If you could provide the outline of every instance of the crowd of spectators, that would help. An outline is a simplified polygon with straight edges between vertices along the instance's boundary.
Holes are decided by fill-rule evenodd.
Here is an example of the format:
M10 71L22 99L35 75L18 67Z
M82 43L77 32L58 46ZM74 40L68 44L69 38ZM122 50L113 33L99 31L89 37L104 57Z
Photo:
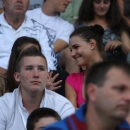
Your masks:
M45 130L89 130L96 129L105 130L109 129L114 130L130 130L130 117L129 113L130 107L130 56L130 0L0 0L0 130Z

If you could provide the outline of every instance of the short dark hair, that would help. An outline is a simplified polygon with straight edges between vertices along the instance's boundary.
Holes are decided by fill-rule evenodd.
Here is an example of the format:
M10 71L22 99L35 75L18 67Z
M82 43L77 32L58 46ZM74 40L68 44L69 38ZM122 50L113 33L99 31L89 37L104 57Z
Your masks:
M88 71L88 72L85 78L85 90L87 89L87 85L90 83L96 84L98 87L103 85L104 82L106 78L107 73L111 68L115 68L114 67L119 69L123 71L128 75L130 76L130 64L124 62L110 61L106 61L104 62L97 63L93 65L92 65ZM85 94L86 96L86 100L87 102L88 98L87 94Z
M28 48L21 53L18 58L16 62L16 72L20 72L20 71L22 64L22 60L24 57L31 56L39 56L43 58L44 60L45 58L46 66L48 69L47 65L47 61L46 58L36 47L32 46L33 47Z
M61 118L58 113L54 110L50 108L39 108L35 110L29 115L29 116L27 120L27 126L26 124L27 130L33 130L35 126L35 123L39 121L40 118L51 117L53 117L57 120L61 120Z
M14 43L12 48L10 57L7 71L6 76L7 74L7 82L6 91L12 92L15 88L17 88L19 83L16 82L14 78L14 74L16 69L15 70L16 66L16 63L17 59L19 56L23 48L24 47L29 44L36 45L38 46L39 50L40 51L41 51L41 47L39 43L35 38L25 36L21 36L23 37L20 37L17 39L16 40Z
M97 48L101 56L104 57L103 44L102 37L104 33L104 31L103 27L97 24L93 25L95 26L87 26L89 27L85 26L81 27L75 30L70 36L70 38L74 36L78 36L82 38L85 42L89 42L91 40L89 39L94 39L96 42Z

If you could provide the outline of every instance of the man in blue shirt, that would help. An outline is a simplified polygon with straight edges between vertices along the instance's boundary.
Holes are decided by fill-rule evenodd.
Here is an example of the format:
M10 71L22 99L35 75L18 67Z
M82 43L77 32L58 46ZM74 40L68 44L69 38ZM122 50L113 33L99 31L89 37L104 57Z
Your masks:
M87 77L85 81L85 95L87 103L86 103L79 108L76 112L76 113L70 116L63 120L51 125L44 129L47 130L125 130L130 130L130 125L124 120L127 116L129 111L130 97L130 65L125 63L113 62L102 62L92 66L86 76Z

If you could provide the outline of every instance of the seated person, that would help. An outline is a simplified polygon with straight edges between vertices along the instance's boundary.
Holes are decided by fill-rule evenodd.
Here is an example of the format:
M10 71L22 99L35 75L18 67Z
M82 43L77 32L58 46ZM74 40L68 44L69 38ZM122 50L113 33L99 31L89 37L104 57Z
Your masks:
M12 49L10 57L7 71L6 75L7 79L6 77L5 82L6 87L5 87L4 86L0 88L3 89L2 93L3 92L4 95L4 88L5 88L5 92L13 92L14 89L18 87L19 83L16 82L14 77L15 69L16 62L20 54L26 49L32 46L36 47L41 53L41 47L39 42L34 38L24 36L19 38L14 42ZM52 75L49 75L48 79L47 88L47 89L54 90L58 89L60 87L59 84L60 82L61 84L61 80L57 82L54 82L58 75L57 73L53 78ZM55 70L54 72L56 72Z
M89 26L97 24L101 25L104 29L104 34L102 38L103 42L103 46L105 53L106 60L111 61L119 61L126 62L127 55L130 50L130 28L128 24L122 16L120 12L120 9L118 5L117 0L83 0L81 5L79 11L78 19L76 21L75 28L78 28L82 26Z
M54 50L54 46L50 43L52 42L49 36L50 36L50 34L46 28L46 27L40 24L36 21L32 19L31 19L25 14L28 8L29 4L29 0L16 1L8 0L2 0L2 4L4 9L4 11L0 16L0 74L5 74L8 66L9 56L10 58L11 51L14 41L18 38L22 36L26 36L36 38L39 42L41 46L42 53L44 54L47 59L48 65L48 72L51 70L56 70L56 65L57 59L56 61ZM16 9L12 8L15 4L18 5Z
M104 31L104 29L99 25L93 25L95 26L85 27L81 27L73 32L70 36L70 41L69 48L70 46L71 55L75 60L80 67L84 67L84 71L83 71L79 73L73 73L68 76L66 80L65 89L66 96L71 102L75 108L77 108L85 102L84 91L85 75L88 71L91 65L92 65L98 62L102 62L103 60L103 55L102 42L102 38Z
M46 59L44 55L35 47L30 47L23 51L18 58L16 62L16 64L14 76L16 81L19 82L19 87L15 89L12 93L7 93L0 97L0 130L4 130L6 129L13 130L17 130L17 129L21 130L25 130L26 128L26 122L28 117L31 112L38 108L45 107L54 109L60 116L62 119L66 117L75 112L75 110L73 106L67 99L60 95L52 91L46 89L47 80L48 76L48 68Z
M29 116L27 120L27 130L40 130L46 126L55 122L59 120L61 120L61 119L58 113L54 110L50 108L39 108L35 110L29 115Z
M85 89L84 93L85 95L86 103L81 106L76 112L76 114L74 114L64 119L44 128L44 130L130 130L130 126L125 120L129 112L130 96L130 65L126 63L118 62L101 62L95 64L91 66L85 78Z
M123 17L130 26L130 0L117 0L118 3L120 8L121 13Z
M39 51L41 51L41 47L39 42L34 38L24 36L19 38L14 42L14 45L13 45L10 57L7 71L5 75L0 75L0 96L1 96L6 92L13 92L14 89L18 87L19 83L16 82L14 78L15 67L17 59L23 50L24 50L32 46L36 47ZM69 76L66 74L67 72L60 70L62 71L57 70L53 70L55 71L49 73L48 76L48 82L46 88L50 90L55 90L55 91L63 96L66 94L64 94L65 92L64 88L65 82L65 77Z
M70 0L66 2L64 2L61 0L44 0L44 3L41 8L39 8L32 10L27 11L27 16L37 21L41 24L45 26L50 34L50 39L54 42L52 42L54 46L54 51L56 55L57 53L57 58L59 62L58 69L62 69L67 71L69 73L73 71L77 71L78 67L75 65L75 61L73 59L69 54L70 54L69 48L67 48L69 43L69 37L71 33L72 33L74 29L73 25L68 22L60 17L58 14L58 13L63 12L65 11L67 7L71 2ZM58 53L63 52L60 54Z

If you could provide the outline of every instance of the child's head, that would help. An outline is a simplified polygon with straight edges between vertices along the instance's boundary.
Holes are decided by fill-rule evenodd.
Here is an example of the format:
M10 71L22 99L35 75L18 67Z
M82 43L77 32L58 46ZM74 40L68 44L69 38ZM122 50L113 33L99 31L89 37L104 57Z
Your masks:
M27 130L39 130L50 124L51 124L61 119L59 115L55 110L48 108L39 108L35 110L29 115L29 116L27 120Z

